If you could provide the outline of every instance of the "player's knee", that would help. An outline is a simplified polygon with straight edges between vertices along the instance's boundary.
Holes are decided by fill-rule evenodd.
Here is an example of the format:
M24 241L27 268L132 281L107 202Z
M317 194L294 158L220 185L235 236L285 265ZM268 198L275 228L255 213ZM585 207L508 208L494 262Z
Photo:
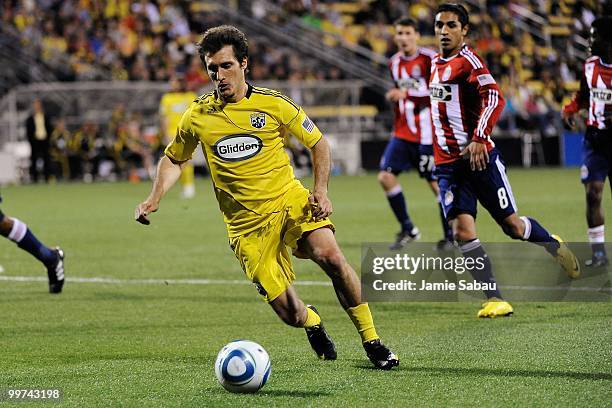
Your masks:
M314 260L327 272L336 275L340 274L343 269L344 262L346 262L344 256L341 251L337 248L324 248L318 249L314 251Z
M586 197L587 203L589 207L596 207L600 206L602 201L603 195L603 189L593 186L588 186L586 190Z
M386 171L380 171L378 174L378 180L379 182L383 187L388 188L392 187L395 182L396 178L394 174L390 172Z
M502 223L502 229L506 235L514 239L523 239L524 228L525 228L519 217L515 220L507 220Z

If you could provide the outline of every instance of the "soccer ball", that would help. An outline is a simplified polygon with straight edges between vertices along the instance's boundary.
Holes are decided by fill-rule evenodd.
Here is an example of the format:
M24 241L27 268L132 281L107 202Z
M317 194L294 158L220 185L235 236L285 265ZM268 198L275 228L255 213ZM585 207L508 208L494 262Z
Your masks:
M217 378L222 386L228 391L238 393L254 393L263 387L268 379L271 371L271 364L268 354L261 345L251 341L243 340L236 340L224 346L218 354L215 364L215 371Z

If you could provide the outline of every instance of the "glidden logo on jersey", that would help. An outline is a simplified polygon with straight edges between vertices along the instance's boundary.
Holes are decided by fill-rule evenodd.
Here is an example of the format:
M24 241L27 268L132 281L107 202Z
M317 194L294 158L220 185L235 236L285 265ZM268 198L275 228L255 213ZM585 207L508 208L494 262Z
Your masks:
M248 159L256 155L261 151L263 144L262 140L255 136L248 134L237 134L224 137L217 141L213 147L213 151L217 156L226 161L234 162Z
M431 99L444 102L448 102L452 100L452 89L450 85L436 84L430 84L430 93Z
M606 104L612 104L612 91L611 89L599 88L594 88L592 89L591 90L591 94L593 98L596 102L598 102Z

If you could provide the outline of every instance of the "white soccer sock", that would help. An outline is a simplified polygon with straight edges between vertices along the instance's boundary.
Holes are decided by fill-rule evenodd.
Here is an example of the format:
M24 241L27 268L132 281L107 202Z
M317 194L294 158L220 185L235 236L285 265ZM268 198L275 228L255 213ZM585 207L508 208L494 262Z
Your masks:
M477 248L481 246L481 243L479 239L475 239L475 240L464 243L460 245L460 249L463 254L464 254Z
M16 243L19 243L23 239L27 232L27 225L21 221L15 218L11 218L13 221L13 226L8 236L9 239Z
M400 186L399 184L397 185L386 192L386 196L389 197L393 197L398 194L402 192L401 184Z
M604 226L602 223L602 225L588 229L588 234L589 242L592 243L604 243L605 241L605 235Z
M531 222L528 217L522 216L519 218L524 222L525 226L525 228L523 236L523 240L528 240L530 236L532 227L531 224Z

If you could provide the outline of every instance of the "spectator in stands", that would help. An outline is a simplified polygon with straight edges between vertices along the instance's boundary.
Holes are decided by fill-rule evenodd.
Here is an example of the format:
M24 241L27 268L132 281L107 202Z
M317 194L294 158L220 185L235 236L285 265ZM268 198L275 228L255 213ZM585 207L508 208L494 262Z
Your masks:
M69 151L68 146L72 138L71 134L66 127L64 118L58 118L52 133L51 132L50 147L50 153L52 173L57 180L69 180L70 178Z
M84 182L89 182L93 181L94 176L97 172L97 166L99 153L98 126L91 122L85 122L81 128L75 132L69 144L69 159L71 179L73 180L82 178Z
M39 168L42 167L44 177L47 182L51 174L50 169L50 158L49 154L50 144L50 138L52 130L51 118L45 113L43 105L40 99L35 99L32 104L32 112L26 121L26 135L31 147L30 170L30 177L32 182L38 182L39 174Z

